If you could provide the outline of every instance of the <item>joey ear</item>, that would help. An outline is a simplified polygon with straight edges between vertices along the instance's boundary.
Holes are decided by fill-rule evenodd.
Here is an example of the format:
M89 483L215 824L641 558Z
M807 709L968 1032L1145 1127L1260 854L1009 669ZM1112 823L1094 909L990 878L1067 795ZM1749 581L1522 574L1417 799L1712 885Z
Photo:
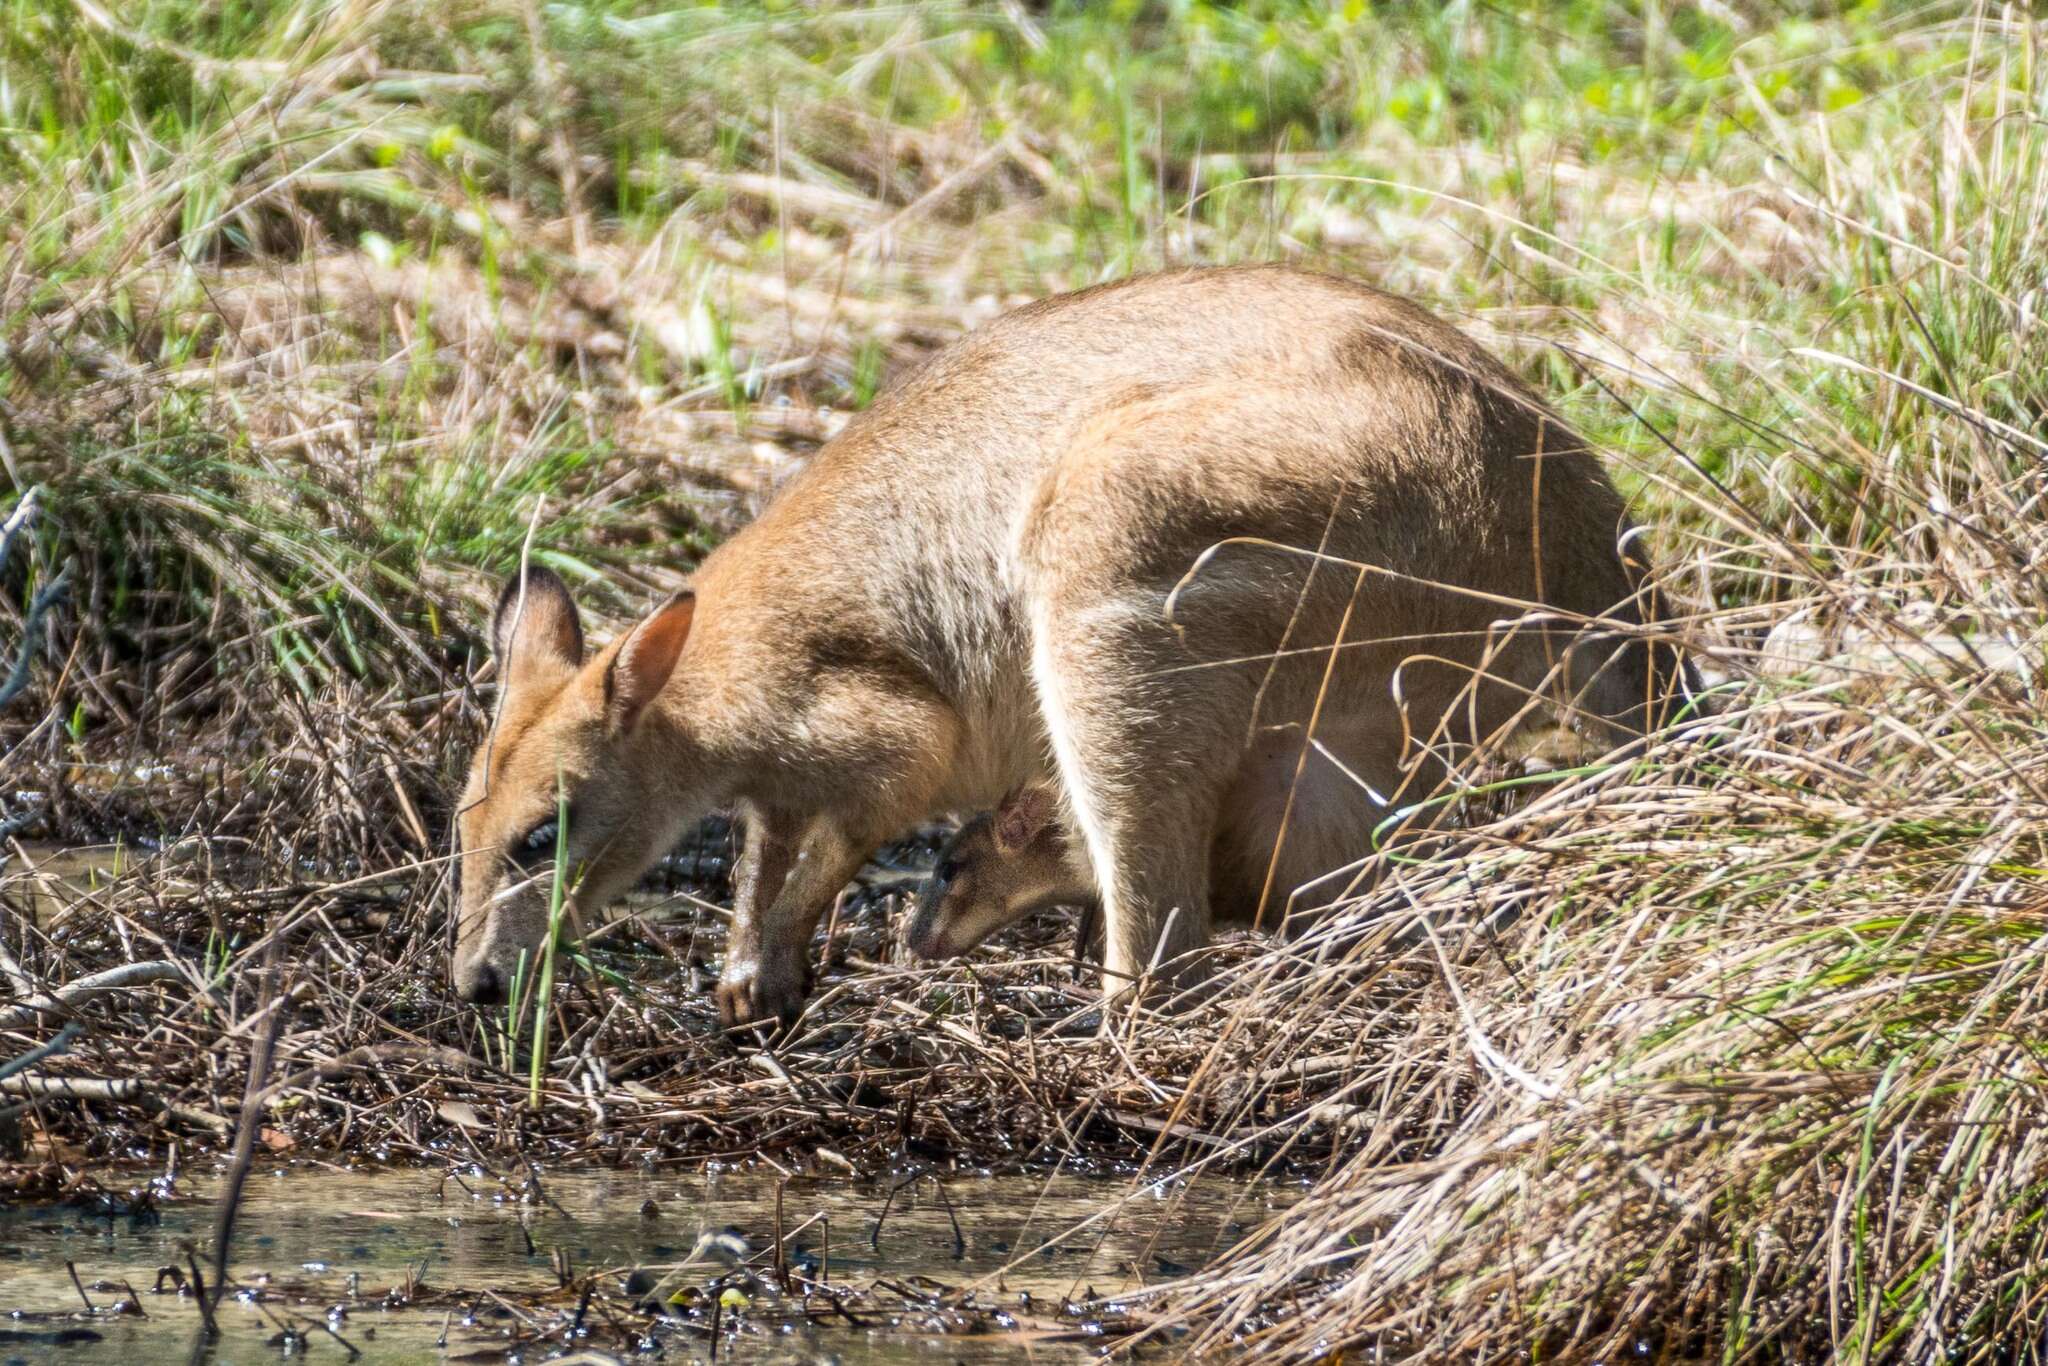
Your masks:
M694 591L685 588L632 630L618 650L605 676L606 707L616 730L629 731L670 678L689 633L695 606Z
M493 649L501 669L501 677L509 676L510 665L520 657L553 659L574 666L581 663L584 641L577 609L567 586L553 570L530 564L510 578L501 593L493 621Z
M1014 854L1029 846L1052 822L1057 811L1052 788L1041 784L1030 784L1018 789L1005 798L996 811L993 823L993 837L999 851L1005 854Z

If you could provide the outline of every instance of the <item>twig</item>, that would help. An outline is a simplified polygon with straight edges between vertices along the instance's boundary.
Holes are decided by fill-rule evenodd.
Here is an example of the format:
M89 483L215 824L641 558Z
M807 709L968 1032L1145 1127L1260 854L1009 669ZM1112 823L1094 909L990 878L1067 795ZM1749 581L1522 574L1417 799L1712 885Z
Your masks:
M110 1079L59 1077L15 1076L0 1080L0 1092L46 1097L123 1102L137 1102L147 1099L149 1092L141 1080L133 1078Z
M884 1207L871 1233L870 1248L879 1252L879 1236L896 1196L928 1176L938 1189L952 1225L954 1237L954 1260L963 1259L966 1249L964 1235L949 1195L935 1173L919 1172L905 1178L892 1187L887 1196Z
M214 1292L217 1297L225 1285L227 1265L239 1204L253 1158L255 1140L262 1123L266 1085L275 1047L288 1011L280 1007L270 1011L267 1027L252 1051L243 1107L235 1140L231 1167L223 1188L213 1243L213 1265L217 1284ZM266 994L275 998L275 970L265 973ZM288 1004L288 998L282 998L281 1004Z
M208 1344L219 1337L219 1329L215 1317L213 1304L194 1250L188 1243L185 1249L192 1280L193 1293L202 1317L202 1334L195 1344L193 1356L195 1360L203 1360L205 1349Z
M132 1078L112 1079L61 1077L11 1076L0 1080L0 1093L35 1097L101 1101L134 1105L221 1133L233 1130L234 1123L223 1116L164 1100L141 1080Z
M55 1038L30 1050L9 1062L0 1065L0 1082L40 1062L63 1053L84 1031L84 1027L79 1021L67 1022Z
M0 976L4 978L16 996L26 998L37 994L35 983L23 969L4 943L0 941ZM6 856L0 854L0 863L4 863Z
M0 569L4 569L10 558L19 533L33 525L39 511L40 487L31 487L21 497L14 508L0 526Z
M69 569L68 565L37 592L32 600L25 616L19 651L6 681L0 684L0 709L10 705L26 688L33 659L39 645L44 622L51 610L69 594Z
M180 964L167 960L125 964L82 978L56 990L13 1005L0 1015L0 1030L20 1028L47 1014L66 1015L79 1006L110 992L161 981L188 980L186 970Z

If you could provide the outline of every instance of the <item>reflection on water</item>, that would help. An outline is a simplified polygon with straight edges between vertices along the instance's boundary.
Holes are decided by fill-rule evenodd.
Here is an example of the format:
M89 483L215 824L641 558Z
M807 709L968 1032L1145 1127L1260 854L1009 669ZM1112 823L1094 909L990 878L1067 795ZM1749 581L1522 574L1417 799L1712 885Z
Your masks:
M703 1234L735 1229L741 1254L773 1245L777 1181L773 1174L643 1175L615 1173L541 1174L536 1199L483 1176L447 1181L423 1171L336 1171L309 1164L252 1176L240 1218L231 1273L238 1286L269 1285L274 1303L225 1298L215 1362L278 1361L295 1327L311 1355L341 1362L348 1352L319 1326L327 1322L370 1361L497 1360L519 1309L489 1296L555 1288L561 1256L576 1276L609 1269L621 1285L634 1268L661 1269L690 1261ZM924 1277L1046 1315L1065 1297L1126 1295L1199 1265L1290 1201L1288 1190L1211 1180L1163 1190L1108 1178L958 1175L914 1181L898 1190L883 1220L889 1185L793 1179L782 1190L784 1232L823 1216L787 1240L789 1262L812 1278L859 1286ZM183 1360L196 1334L199 1313L190 1297L153 1291L161 1267L186 1261L185 1243L205 1250L211 1235L213 1182L186 1176L156 1221L90 1215L74 1208L0 1210L0 1314L0 1362ZM871 1318L861 1324L766 1323L720 1341L722 1361L1079 1361L1095 1355L1086 1342L1003 1335L933 1337L923 1324ZM704 1284L727 1268L701 1260L671 1275L654 1269L663 1289ZM379 1307L384 1290L409 1278L436 1292L405 1308ZM704 1347L667 1338L668 1359L688 1359ZM66 1259L101 1312L85 1316ZM132 1289L141 1316L106 1313Z
M19 855L5 859L6 889L14 905L37 924L49 929L67 908L105 887L108 883L132 867L139 858L150 858L149 852L118 845L60 845L25 840L19 847Z

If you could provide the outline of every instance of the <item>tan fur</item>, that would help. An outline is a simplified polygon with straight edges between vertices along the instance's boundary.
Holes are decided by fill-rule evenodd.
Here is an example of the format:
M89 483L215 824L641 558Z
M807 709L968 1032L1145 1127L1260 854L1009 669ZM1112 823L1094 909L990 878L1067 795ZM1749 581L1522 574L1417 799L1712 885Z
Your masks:
M1299 928L1361 885L1359 868L1371 851L1374 834L1394 811L1391 797L1403 784L1392 744L1372 745L1373 736L1318 735L1318 745L1306 747L1302 727L1271 728L1246 752L1235 779L1222 801L1207 858L1211 923L1283 931ZM905 943L921 957L936 959L962 955L996 932L1035 912L1054 906L1100 906L1099 890L1086 850L1061 817L1058 788L1051 782L1028 784L1013 792L993 811L969 820L943 845L919 894Z
M807 990L808 946L819 916L876 845L936 812L986 809L1022 782L1054 780L1104 902L1110 987L1207 940L1218 820L1271 726L1308 727L1366 755L1398 753L1404 725L1422 740L1471 741L1515 723L1537 691L1615 735L1641 725L1676 666L1614 633L1571 634L1589 616L1639 622L1638 575L1615 549L1630 526L1598 464L1519 382L1462 335L1413 306L1348 282L1274 267L1170 273L1048 300L1005 316L940 354L851 423L758 519L707 558L696 575L680 648L642 710L624 716L606 688L617 644L582 663L512 635L501 717L479 754L460 820L464 887L455 979L474 998L539 940L541 882L504 855L554 803L558 773L574 809L566 849L580 871L575 904L596 909L620 894L685 828L715 807L737 806L747 830L720 1007L731 1022L794 1014ZM1524 601L1558 609L1549 628L1505 629Z

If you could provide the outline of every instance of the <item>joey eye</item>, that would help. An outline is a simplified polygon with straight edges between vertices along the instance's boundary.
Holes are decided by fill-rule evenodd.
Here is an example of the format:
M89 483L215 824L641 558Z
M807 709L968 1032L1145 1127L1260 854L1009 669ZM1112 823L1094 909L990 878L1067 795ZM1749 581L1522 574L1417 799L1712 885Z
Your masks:
M946 858L939 861L934 870L934 877L941 882L950 882L956 878L961 868L959 860L951 858Z

